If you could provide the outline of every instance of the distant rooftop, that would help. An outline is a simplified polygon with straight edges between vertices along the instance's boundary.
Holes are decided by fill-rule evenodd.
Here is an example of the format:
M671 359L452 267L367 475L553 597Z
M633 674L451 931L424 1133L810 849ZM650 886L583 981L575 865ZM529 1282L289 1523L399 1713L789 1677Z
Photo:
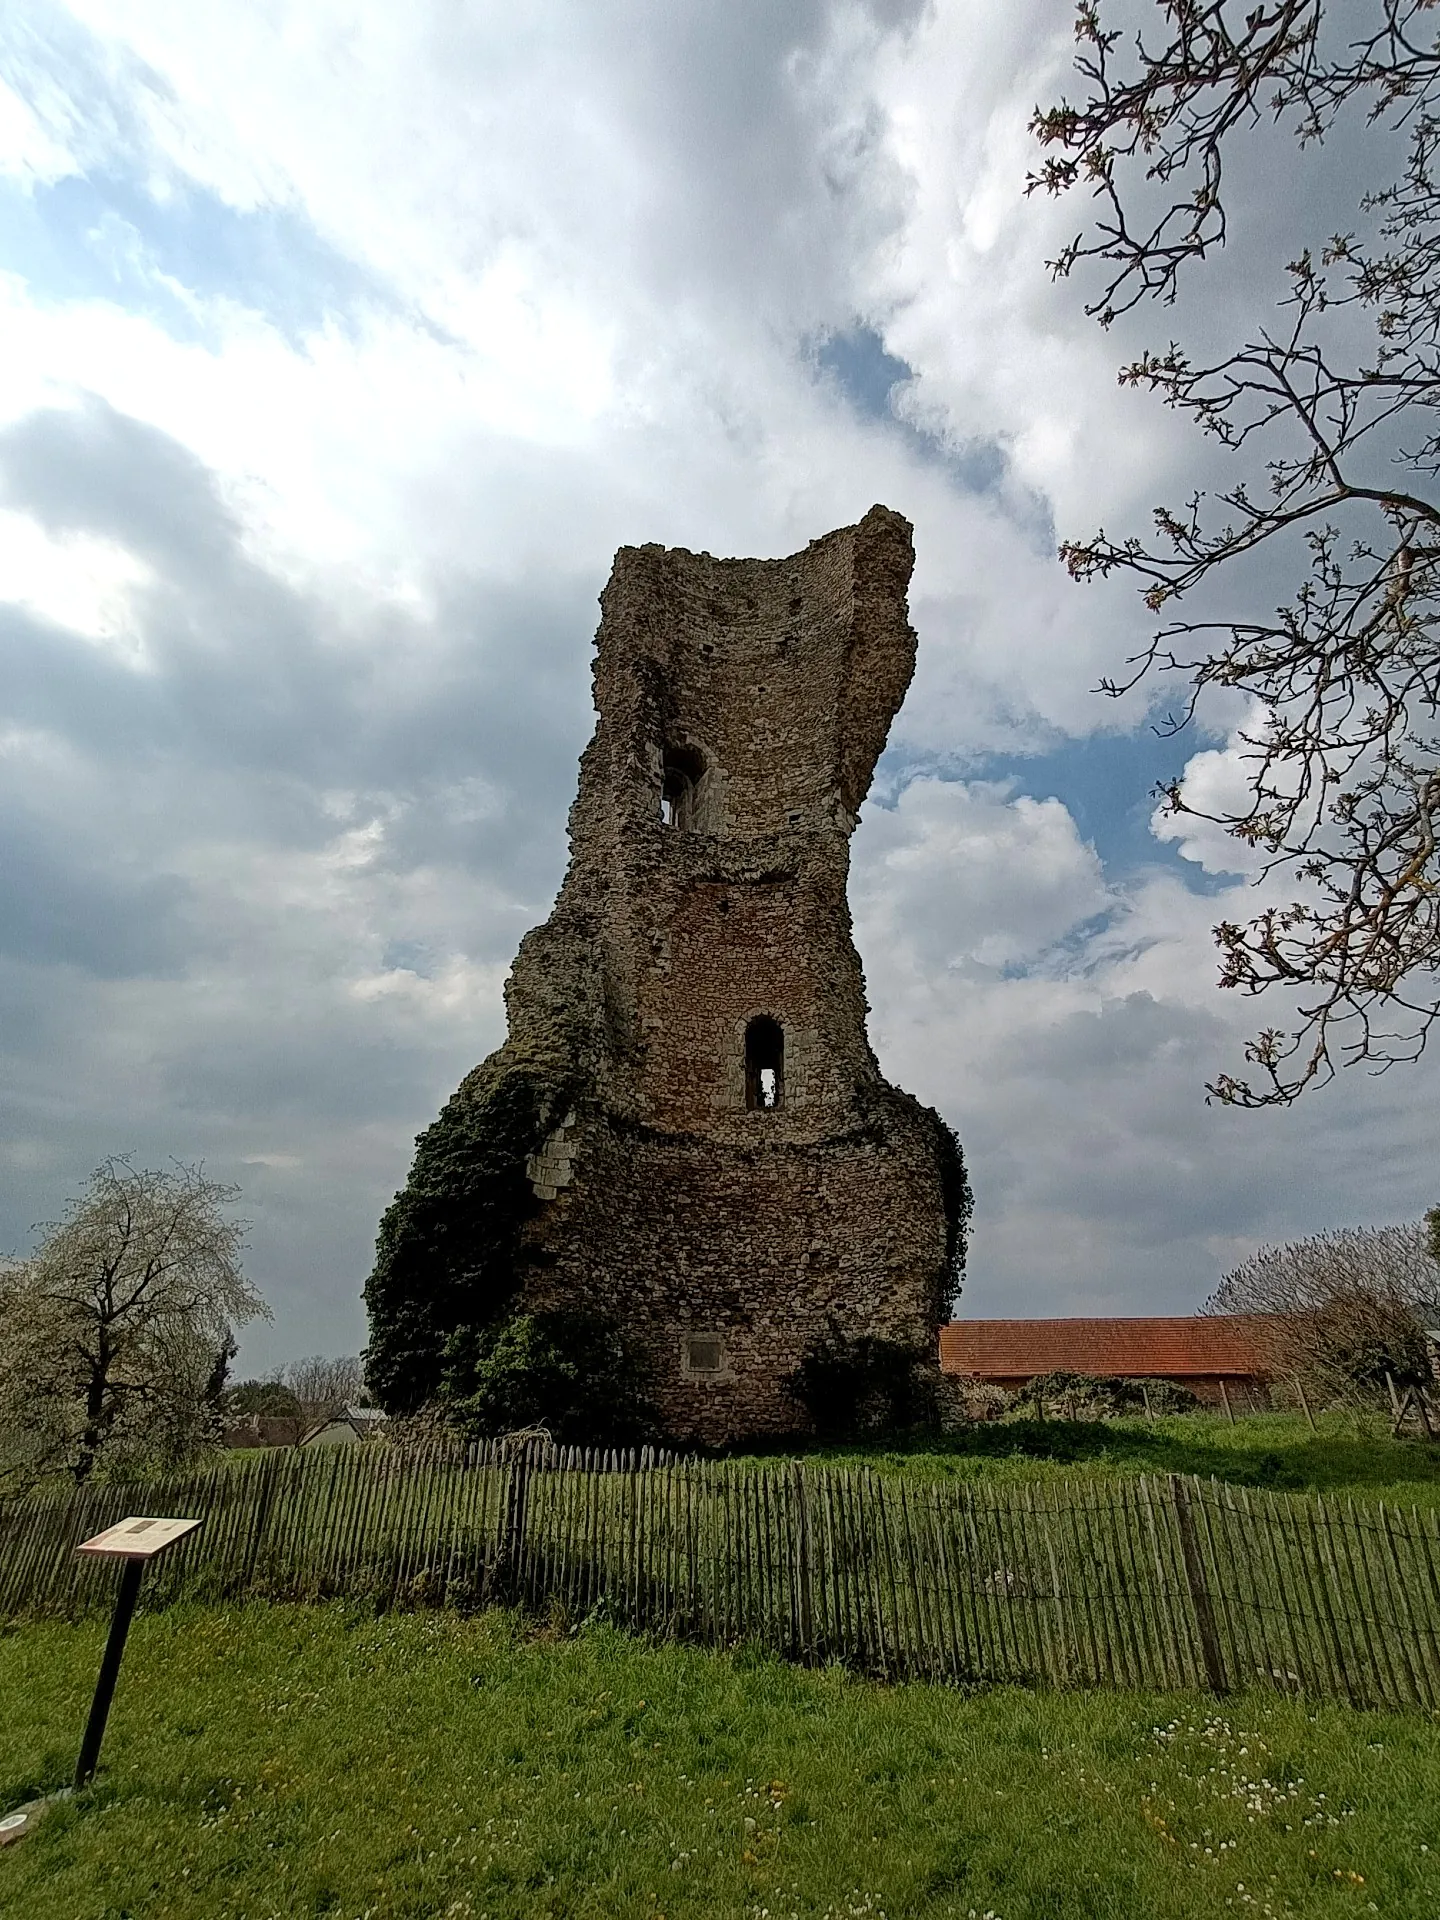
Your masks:
M992 1380L1020 1380L1058 1369L1102 1377L1165 1378L1178 1381L1190 1377L1253 1377L1266 1375L1265 1338L1272 1317L1263 1314L1172 1317L1076 1318L954 1321L940 1330L941 1369Z

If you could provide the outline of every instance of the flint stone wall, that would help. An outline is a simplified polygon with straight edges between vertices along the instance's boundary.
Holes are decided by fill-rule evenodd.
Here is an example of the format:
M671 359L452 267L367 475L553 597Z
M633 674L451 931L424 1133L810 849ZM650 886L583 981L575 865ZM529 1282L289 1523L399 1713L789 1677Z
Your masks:
M571 863L550 920L525 938L506 989L509 1040L477 1073L492 1073L509 1055L566 1062L549 1135L527 1164L539 1211L524 1232L519 1305L533 1309L578 1307L614 1316L645 1363L648 1391L673 1438L712 1444L795 1429L802 1419L782 1383L828 1328L905 1340L933 1354L952 1283L943 1172L944 1130L937 1116L883 1080L865 1034L866 1001L846 898L850 835L916 659L905 599L914 556L908 522L882 506L783 561L730 560L653 546L620 549L603 598L593 685L598 718L570 818ZM783 1031L783 1103L764 1110L747 1105L746 1030L761 1015Z

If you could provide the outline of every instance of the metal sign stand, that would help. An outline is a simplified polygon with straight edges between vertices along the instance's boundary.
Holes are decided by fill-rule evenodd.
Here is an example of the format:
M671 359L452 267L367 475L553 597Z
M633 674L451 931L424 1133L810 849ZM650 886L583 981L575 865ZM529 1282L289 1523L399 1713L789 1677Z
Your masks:
M38 1798L0 1817L0 1849L27 1836L51 1806L66 1799L93 1780L126 1640L146 1562L198 1529L202 1520L131 1516L77 1547L77 1553L123 1560L119 1592L75 1774L74 1785Z
M81 1789L93 1779L145 1564L201 1526L201 1520L131 1516L80 1545L78 1553L124 1560L116 1604L74 1778L75 1790Z

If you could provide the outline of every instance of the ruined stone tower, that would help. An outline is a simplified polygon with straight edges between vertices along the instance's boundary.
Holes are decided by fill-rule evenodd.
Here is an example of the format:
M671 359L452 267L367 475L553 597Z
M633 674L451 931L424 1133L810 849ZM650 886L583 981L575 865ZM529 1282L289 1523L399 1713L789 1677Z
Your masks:
M802 1419L783 1382L826 1333L896 1339L933 1354L959 1256L963 1177L952 1137L936 1115L883 1080L866 1036L864 988L846 898L850 835L916 659L905 598L913 561L909 523L882 506L783 561L730 560L653 546L621 549L602 597L594 685L598 718L570 818L571 863L551 918L524 939L506 990L508 1041L466 1084L493 1088L507 1068L534 1070L547 1090L526 1173L538 1205L519 1233L515 1304L529 1310L579 1307L614 1320L643 1364L646 1388L670 1436L709 1443L796 1428Z

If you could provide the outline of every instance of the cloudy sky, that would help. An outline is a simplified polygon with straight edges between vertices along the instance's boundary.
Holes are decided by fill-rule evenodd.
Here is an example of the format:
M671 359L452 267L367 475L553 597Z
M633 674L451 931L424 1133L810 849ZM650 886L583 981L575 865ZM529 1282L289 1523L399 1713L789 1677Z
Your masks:
M1146 631L1128 590L1071 586L1053 557L1059 535L1140 527L1151 503L1182 494L1198 453L1182 425L1114 382L1126 342L1101 336L1044 267L1078 212L1023 199L1029 109L1064 86L1071 39L1063 0L344 0L10 0L0 62L0 1248L19 1251L107 1153L198 1160L244 1189L252 1271L276 1317L246 1340L246 1369L363 1343L359 1296L380 1211L405 1174L413 1136L502 1033L501 984L521 933L546 915L565 862L564 820L586 736L596 594L624 541L779 556L882 500L915 521L920 666L856 838L852 896L882 1065L957 1125L978 1195L968 1314L1187 1311L1254 1244L1339 1224L1409 1218L1440 1198L1434 1070L1346 1079L1292 1114L1254 1117L1204 1105L1203 1081L1237 1059L1257 1010L1217 993L1210 925L1254 904L1229 843L1155 832L1148 790L1163 775L1226 783L1228 713L1174 740L1157 739L1141 699L1116 707L1090 691ZM1243 289L1285 204L1251 195L1232 250Z

